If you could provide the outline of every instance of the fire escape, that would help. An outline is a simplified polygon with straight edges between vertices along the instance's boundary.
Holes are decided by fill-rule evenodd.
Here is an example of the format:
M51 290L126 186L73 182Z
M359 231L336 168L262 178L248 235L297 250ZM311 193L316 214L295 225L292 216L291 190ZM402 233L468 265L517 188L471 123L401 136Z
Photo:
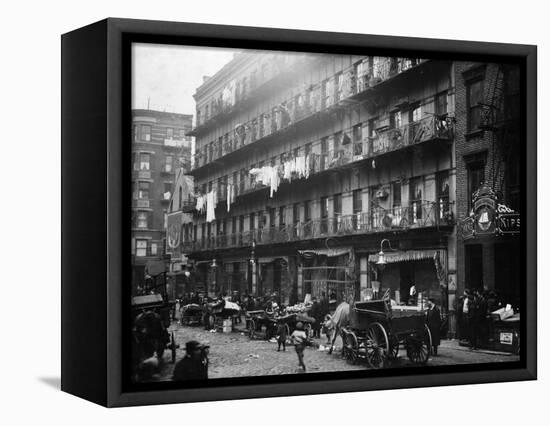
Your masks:
M516 113L519 109L513 102L518 100L513 95L519 93L511 93L510 80L507 76L508 72L505 65L498 65L495 78L488 92L485 103L480 104L481 112L480 129L486 132L491 132L492 147L491 152L492 167L491 186L499 200L503 200L506 193L506 181L507 169L512 161L519 161L514 156L518 154L514 146L517 141L517 128L519 121L519 117Z

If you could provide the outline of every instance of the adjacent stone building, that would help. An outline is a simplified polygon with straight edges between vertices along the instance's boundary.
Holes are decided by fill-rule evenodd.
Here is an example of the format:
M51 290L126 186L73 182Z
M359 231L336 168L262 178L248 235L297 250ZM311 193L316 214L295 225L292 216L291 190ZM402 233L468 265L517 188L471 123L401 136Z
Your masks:
M180 114L150 110L134 109L132 113L133 138L132 147L132 212L131 223L132 237L131 246L133 275L132 280L134 293L145 290L146 276L151 276L146 285L152 285L159 275L164 280L164 272L168 271L169 258L166 257L166 243L165 234L168 210L172 199L172 193L176 171L184 168L189 169L191 156L191 138L184 134L192 128L192 115Z

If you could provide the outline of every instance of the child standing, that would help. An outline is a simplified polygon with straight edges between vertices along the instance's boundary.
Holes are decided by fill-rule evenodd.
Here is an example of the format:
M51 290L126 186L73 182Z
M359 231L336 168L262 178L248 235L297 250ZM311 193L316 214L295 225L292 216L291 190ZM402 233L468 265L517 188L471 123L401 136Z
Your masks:
M304 373L306 371L306 367L303 359L304 355L304 351L307 341L307 335L303 329L303 325L301 321L296 323L296 328L291 335L295 348L298 358L299 366L303 369Z

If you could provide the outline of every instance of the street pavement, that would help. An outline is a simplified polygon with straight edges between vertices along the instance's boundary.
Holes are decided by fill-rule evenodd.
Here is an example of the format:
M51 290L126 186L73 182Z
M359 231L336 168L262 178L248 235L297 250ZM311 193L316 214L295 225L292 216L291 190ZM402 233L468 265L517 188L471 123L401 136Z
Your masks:
M209 378L218 378L290 374L303 373L298 367L297 355L292 345L287 345L286 351L277 352L277 344L261 339L250 340L244 330L244 323L230 333L212 332L200 327L182 326L174 322L170 329L174 331L178 347L176 361L185 355L185 342L195 340L210 346L209 363ZM436 356L430 358L427 365L430 366L519 361L519 356L505 353L473 350L459 346L457 341L443 340ZM304 354L304 359L308 373L362 370L370 368L365 362L353 365L341 358L341 338L335 341L335 351L329 356L325 339L314 339L314 347L306 347ZM170 351L166 351L160 372L152 378L156 381L171 380L174 365L170 358ZM412 365L406 356L405 350L401 349L397 360L392 363L390 367L403 367Z

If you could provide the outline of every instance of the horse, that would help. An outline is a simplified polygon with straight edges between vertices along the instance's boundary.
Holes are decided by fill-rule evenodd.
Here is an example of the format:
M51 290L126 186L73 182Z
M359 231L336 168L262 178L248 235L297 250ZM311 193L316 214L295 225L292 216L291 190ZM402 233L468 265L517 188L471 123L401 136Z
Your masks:
M350 318L350 305L347 301L342 301L337 307L334 313L325 323L325 327L330 330L332 330L332 338L330 342L330 348L328 353L331 354L334 348L334 344L336 339L341 333L341 329L349 324Z

